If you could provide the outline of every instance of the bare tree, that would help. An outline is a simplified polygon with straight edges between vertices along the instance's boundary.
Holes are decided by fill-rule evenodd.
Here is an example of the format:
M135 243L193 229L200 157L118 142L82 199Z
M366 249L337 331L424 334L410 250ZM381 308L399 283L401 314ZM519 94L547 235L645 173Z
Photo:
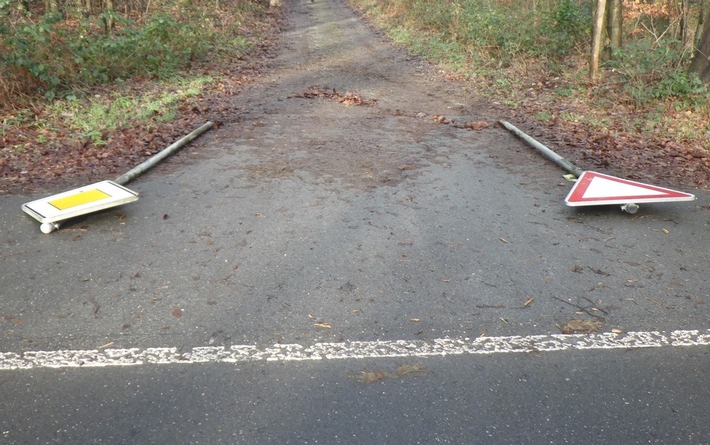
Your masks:
M623 5L622 0L608 0L607 21L607 31L609 38L609 47L611 55L616 50L622 47L623 25Z
M602 40L604 28L604 23L607 0L597 0L592 35L592 46L590 62L590 79L596 82L599 78L599 72L602 44Z

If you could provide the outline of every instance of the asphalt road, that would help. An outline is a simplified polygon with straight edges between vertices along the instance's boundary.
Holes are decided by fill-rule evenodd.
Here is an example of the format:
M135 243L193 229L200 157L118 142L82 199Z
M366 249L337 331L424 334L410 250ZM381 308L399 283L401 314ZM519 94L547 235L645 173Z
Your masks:
M443 78L435 69L398 50L339 1L295 1L289 4L289 24L271 74L236 98L240 113L128 186L141 194L140 201L77 220L50 235L41 234L37 223L20 211L21 204L40 196L0 196L0 444L139 444L154 443L225 444L446 443L517 444L611 443L710 444L709 313L709 192L695 189L698 201L645 205L633 216L614 207L568 208L562 202L570 187L559 169L495 124L506 112L468 93L466 85ZM466 122L485 122L474 130L464 128Z

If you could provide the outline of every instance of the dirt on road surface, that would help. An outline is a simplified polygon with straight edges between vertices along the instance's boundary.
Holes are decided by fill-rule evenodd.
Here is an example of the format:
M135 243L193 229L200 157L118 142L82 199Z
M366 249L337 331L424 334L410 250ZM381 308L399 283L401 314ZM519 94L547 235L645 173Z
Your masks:
M404 51L396 48L377 30L368 26L345 2L292 2L287 5L291 27L284 35L281 56L274 61L273 74L235 98L241 112L238 124L222 127L214 138L230 146L236 140L247 140L250 152L262 162L246 166L248 172L256 178L281 178L307 173L323 180L361 189L393 185L414 174L425 162L446 162L446 150L432 135L433 128L452 134L478 132L477 138L491 145L499 144L499 132L489 132L504 115L466 90L462 84L446 80L437 74L432 66L411 57ZM507 162L505 149L499 152L501 162Z

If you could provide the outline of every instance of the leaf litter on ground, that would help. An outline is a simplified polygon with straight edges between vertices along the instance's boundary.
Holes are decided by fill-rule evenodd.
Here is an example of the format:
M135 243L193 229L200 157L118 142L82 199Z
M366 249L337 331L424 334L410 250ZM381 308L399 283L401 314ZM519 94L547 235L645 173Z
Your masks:
M46 126L47 108L38 103L33 109L21 112L34 114L21 120L17 110L0 109L0 193L32 193L106 178L131 168L206 121L211 119L218 127L239 119L238 107L233 99L245 85L259 78L274 50L279 31L284 25L283 16L275 13L267 16L260 26L262 44L255 47L247 54L194 67L186 76L209 75L219 79L196 96L184 99L177 108L175 121L166 122L159 116L149 116L129 126L90 135L78 133L55 123ZM530 92L516 107L506 110L510 120L524 131L557 151L566 158L585 169L595 169L618 176L664 186L706 189L710 188L710 132L698 139L685 141L665 130L631 131L626 123L634 120L636 115L633 109L609 104L613 117L603 129L587 122L571 120L563 117L572 114L586 115L588 110L574 108L582 106L548 99L544 88ZM309 91L290 97L331 99L347 105L372 106L377 104L377 99L366 99L353 92L340 93L330 87L314 85ZM138 92L153 88L150 79L135 79L126 82L122 88ZM479 131L487 128L488 122L474 120L453 126ZM96 93L109 95L119 86L102 86L95 89ZM450 120L440 115L432 115L437 122L452 124ZM698 121L696 128L710 128L708 122ZM536 114L551 116L545 120L535 119ZM672 119L670 106L663 116ZM415 116L423 117L429 114L420 112Z

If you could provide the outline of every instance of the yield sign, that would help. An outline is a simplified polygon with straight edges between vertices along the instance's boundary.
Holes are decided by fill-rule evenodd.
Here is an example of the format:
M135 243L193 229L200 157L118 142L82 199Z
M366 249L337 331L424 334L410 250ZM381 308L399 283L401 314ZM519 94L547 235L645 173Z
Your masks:
M681 201L690 201L696 199L694 195L687 193L624 179L591 171L584 171L566 197L564 202L569 206L580 206L618 204L662 202Z

